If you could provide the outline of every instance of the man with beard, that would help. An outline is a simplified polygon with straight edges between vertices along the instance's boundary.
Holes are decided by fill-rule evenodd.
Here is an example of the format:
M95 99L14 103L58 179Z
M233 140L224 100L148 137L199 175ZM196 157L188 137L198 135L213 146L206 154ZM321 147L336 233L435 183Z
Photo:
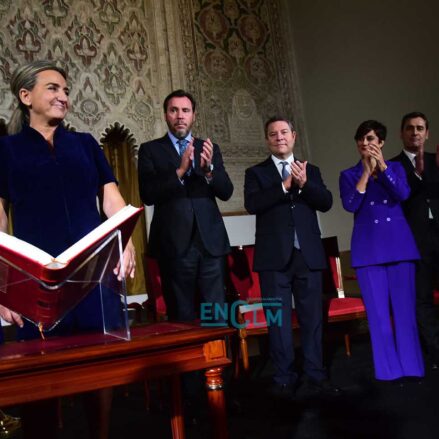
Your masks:
M429 134L429 127L427 117L421 112L412 112L402 117L401 130L401 137L404 147L403 151L397 156L392 159L401 163L405 169L411 192L409 197L402 205L405 215L414 235L421 257L416 273L416 313L420 333L428 351L432 368L439 369L439 320L433 302L434 281L439 269L439 170L436 155L432 153L424 152L424 144Z
M168 316L171 320L190 321L196 319L195 292L199 290L202 302L222 305L224 301L224 288L223 271L224 255L229 252L230 246L223 220L217 205L216 197L226 202L233 194L233 185L224 167L219 147L208 138L204 140L193 136L191 131L195 118L196 102L192 95L182 90L176 90L164 99L164 115L169 131L161 138L142 144L139 151L138 167L140 196L145 204L154 206L154 212L150 231L149 254L158 259Z

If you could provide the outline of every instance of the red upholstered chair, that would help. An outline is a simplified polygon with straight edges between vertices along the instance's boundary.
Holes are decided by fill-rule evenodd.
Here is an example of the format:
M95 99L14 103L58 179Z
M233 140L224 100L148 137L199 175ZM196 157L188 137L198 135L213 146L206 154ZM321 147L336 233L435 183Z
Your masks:
M148 300L145 304L149 314L155 322L161 321L166 319L166 306L162 290L162 283L158 264L157 260L151 257L145 257L146 284L148 296Z
M345 297L338 244L337 237L333 236L322 239L329 269L324 271L323 276L323 291L326 301L325 306L328 323L340 322L367 318L363 301L360 297ZM344 332L346 355L351 356L350 336L348 332Z
M128 308L134 311L135 323L141 323L141 316L142 310L146 309L148 314L147 319L156 322L161 321L166 319L166 306L162 291L162 285L159 268L156 259L149 257L145 257L145 261L146 287L148 298L144 303L132 302L128 304Z
M246 303L238 307L237 321L245 326L238 330L239 350L234 352L235 360L235 376L239 375L239 355L241 358L244 371L248 371L249 367L247 337L268 333L267 324L261 302L261 295L258 274L252 271L254 252L254 245L247 246L233 247L227 258L228 283L227 288L230 299L244 301ZM343 287L343 283L337 237L323 238L323 243L327 259L328 267L323 276L323 287L325 302L326 323L354 320L366 317L364 305L361 298L345 297ZM346 353L349 357L351 354L349 333L347 331L344 335ZM298 328L297 315L293 311L292 316L293 330Z

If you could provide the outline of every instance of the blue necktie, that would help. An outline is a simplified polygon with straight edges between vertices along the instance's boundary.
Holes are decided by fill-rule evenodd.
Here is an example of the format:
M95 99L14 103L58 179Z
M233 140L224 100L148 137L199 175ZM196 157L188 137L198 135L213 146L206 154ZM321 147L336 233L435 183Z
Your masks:
M282 180L285 180L290 174L287 167L288 166L288 162L286 161L281 161L282 167L281 173L282 175ZM300 245L298 239L296 229L294 232L294 246L296 249L300 249Z
M177 142L179 149L179 154L181 157L184 153L186 149L189 142L185 139L179 139Z
M281 161L282 168L281 172L282 178L282 180L285 180L290 174L287 167L288 166L288 162L286 161Z
M179 139L177 142L179 149L179 154L181 158L183 155L189 143L189 141L185 139ZM191 169L190 167L186 173L186 174L188 177L191 173Z

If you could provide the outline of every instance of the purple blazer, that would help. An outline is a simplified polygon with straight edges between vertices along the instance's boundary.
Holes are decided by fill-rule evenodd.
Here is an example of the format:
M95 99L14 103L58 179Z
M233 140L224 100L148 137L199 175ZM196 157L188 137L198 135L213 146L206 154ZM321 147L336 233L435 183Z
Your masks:
M356 185L362 174L363 170L361 160L357 165L341 172L339 181L342 203L345 210L354 213L354 225L351 243L351 257L352 267L357 267L382 264L401 261L407 261L419 259L419 253L415 243L414 238L403 213L400 202L408 198L410 191L404 170L400 163L386 161L387 168L383 173L379 173L377 178L370 177L364 195L357 191Z

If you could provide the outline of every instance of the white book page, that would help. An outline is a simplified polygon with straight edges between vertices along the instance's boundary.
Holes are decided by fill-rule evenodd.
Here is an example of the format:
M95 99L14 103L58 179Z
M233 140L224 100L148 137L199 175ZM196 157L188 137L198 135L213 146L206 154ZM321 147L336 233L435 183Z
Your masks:
M50 264L54 259L51 255L35 246L24 241L11 235L7 234L3 232L0 232L0 244L5 247L32 260L36 261L43 265Z
M65 264L78 255L92 244L96 242L110 231L114 229L126 219L135 213L139 209L129 205L127 205L100 225L86 235L55 258L58 263Z

